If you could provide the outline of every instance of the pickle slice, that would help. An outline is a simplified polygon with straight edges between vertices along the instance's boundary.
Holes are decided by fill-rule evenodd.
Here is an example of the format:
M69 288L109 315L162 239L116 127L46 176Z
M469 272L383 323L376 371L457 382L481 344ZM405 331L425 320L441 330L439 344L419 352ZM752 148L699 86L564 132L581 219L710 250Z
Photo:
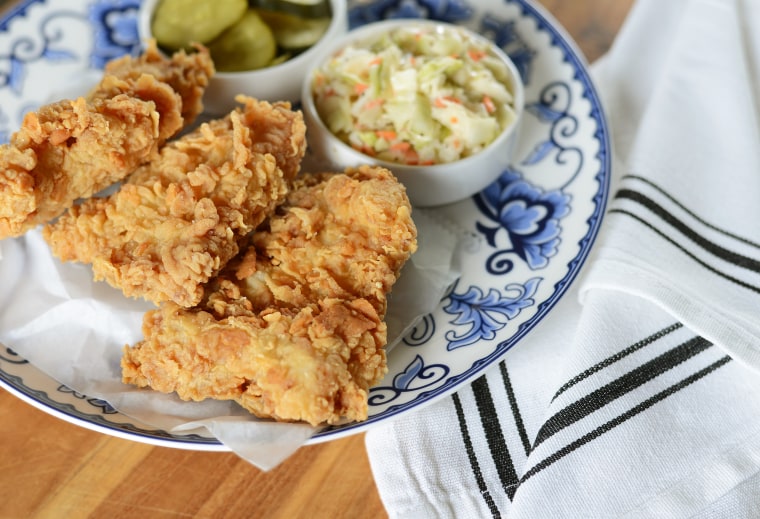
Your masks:
M172 50L187 48L193 43L209 43L242 18L248 8L248 0L197 0L191 3L191 8L186 0L162 0L157 7L151 25L152 33L159 46Z
M306 0L302 1L290 0L251 0L249 5L253 8L263 9L271 11L283 12L303 18L319 18L328 17L332 16L330 2L327 0Z
M322 18L308 19L281 12L265 10L257 10L263 20L270 28L278 45L284 49L300 49L309 47L317 42L326 31L330 23L330 18Z
M269 65L276 54L277 47L275 39L271 30L255 10L249 9L240 20L224 32L217 39L207 44L217 71L230 72L259 69Z

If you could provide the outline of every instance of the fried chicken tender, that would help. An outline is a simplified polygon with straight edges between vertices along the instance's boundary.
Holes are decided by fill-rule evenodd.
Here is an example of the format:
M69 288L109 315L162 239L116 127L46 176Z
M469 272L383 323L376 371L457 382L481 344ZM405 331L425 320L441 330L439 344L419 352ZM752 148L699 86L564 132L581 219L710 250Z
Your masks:
M416 247L416 229L410 215L410 208L405 190L387 169L364 166L357 169L349 169L342 175L322 174L302 176L277 217L270 219L268 229L256 233L253 238L254 247L247 250L237 275L244 283L244 293L257 307L276 306L298 307L329 297L345 299L365 298L372 304L379 315L384 316L386 308L386 296L397 279L400 270Z
M305 420L313 425L338 422L343 417L352 420L367 419L367 388L382 378L386 370L383 348L386 341L386 327L366 300L345 301L329 299L298 310L268 310L257 314L233 316L218 320L208 312L187 310L169 302L146 315L143 330L147 338L133 349L127 349L122 360L122 375L125 382L167 393L175 392L184 400L202 400L208 398L235 401L259 417L269 417L283 421Z
M128 55L109 61L104 68L106 77L111 76L127 80L136 80L145 75L153 76L159 81L168 85L181 97L181 116L186 126L193 122L203 110L202 98L211 77L216 72L209 51L205 47L198 45L195 52L189 53L181 50L172 55L171 59L167 59L158 51L155 40L150 40L143 53L136 57ZM102 86L95 89L101 91L105 90ZM98 94L94 92L90 96L95 98Z
M175 392L184 400L233 399L256 416L284 421L305 421L315 425L367 419L369 388L381 380L387 371L384 347L388 339L384 318L386 298L406 261L416 249L416 233L406 192L387 169L363 167L340 174L301 174L287 200L252 238L251 246L208 284L202 304L186 310L171 302L145 315L143 326L144 340L132 347L125 347L122 363L123 382L164 392Z
M87 97L51 103L25 116L20 129L11 136L9 143L0 146L0 238L20 235L39 224L45 223L60 215L79 198L87 198L120 180L157 154L159 146L167 139L177 133L200 112L199 98L213 73L213 66L207 51L197 53L191 58L184 53L178 53L170 59L153 57L149 48L148 54L141 59L125 58L114 65Z
M185 308L198 304L203 294L203 285L216 274L238 253L240 241L258 226L285 198L305 151L305 127L301 113L292 111L289 103L269 103L240 96L238 100L243 104L224 118L202 124L196 130L166 144L157 158L139 168L110 197L89 199L72 208L55 222L43 228L43 234L55 256L64 261L91 263L96 280L104 280L131 297L141 297L154 302L173 301Z

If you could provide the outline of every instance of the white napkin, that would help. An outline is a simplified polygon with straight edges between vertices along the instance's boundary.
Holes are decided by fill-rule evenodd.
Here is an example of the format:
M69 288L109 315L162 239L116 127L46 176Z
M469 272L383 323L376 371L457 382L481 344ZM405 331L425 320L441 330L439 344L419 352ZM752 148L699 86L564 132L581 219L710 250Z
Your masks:
M390 517L512 517L516 518L595 517L757 517L760 512L760 298L760 14L760 3L755 0L638 0L609 54L592 68L614 138L613 198L594 254L577 283L540 326L485 375L448 399L367 433L367 449L380 494Z

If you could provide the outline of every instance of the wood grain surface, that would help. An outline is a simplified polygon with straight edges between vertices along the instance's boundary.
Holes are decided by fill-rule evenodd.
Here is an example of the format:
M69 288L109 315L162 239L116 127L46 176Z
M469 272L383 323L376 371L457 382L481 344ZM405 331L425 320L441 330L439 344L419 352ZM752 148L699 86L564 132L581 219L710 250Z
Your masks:
M100 434L55 418L0 390L0 519L53 518L282 518L382 518L386 515L372 476L362 434L303 448L271 472L262 472L231 453L199 452L152 446ZM541 4L562 24L591 63L607 50L634 0L542 0ZM10 2L0 2L0 15Z

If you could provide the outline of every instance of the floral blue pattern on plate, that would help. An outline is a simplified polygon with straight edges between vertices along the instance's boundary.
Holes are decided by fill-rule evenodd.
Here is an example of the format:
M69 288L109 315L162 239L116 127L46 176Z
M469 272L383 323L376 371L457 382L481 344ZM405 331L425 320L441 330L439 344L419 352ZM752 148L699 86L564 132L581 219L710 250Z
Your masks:
M608 195L610 167L608 133L600 103L582 57L561 28L541 9L528 0L378 0L349 3L349 20L352 27L388 18L405 17L427 18L468 26L496 41L514 60L526 85L526 112L513 165L495 183L468 200L430 211L473 238L461 258L462 277L450 288L437 309L425 317L389 354L389 375L369 393L370 415L366 422L326 428L311 440L315 442L352 434L435 401L480 376L542 321L571 285L587 257L598 232ZM110 59L126 53L137 54L141 48L136 23L139 0L25 0L14 5L0 20L0 35L4 42L0 56L0 141L5 142L20 124L24 114L50 99L69 77L96 72ZM101 400L87 397L61 385L14 353L11 344L0 348L0 386L56 417L105 433L144 442L200 450L226 450L213 436L173 434L134 422Z

